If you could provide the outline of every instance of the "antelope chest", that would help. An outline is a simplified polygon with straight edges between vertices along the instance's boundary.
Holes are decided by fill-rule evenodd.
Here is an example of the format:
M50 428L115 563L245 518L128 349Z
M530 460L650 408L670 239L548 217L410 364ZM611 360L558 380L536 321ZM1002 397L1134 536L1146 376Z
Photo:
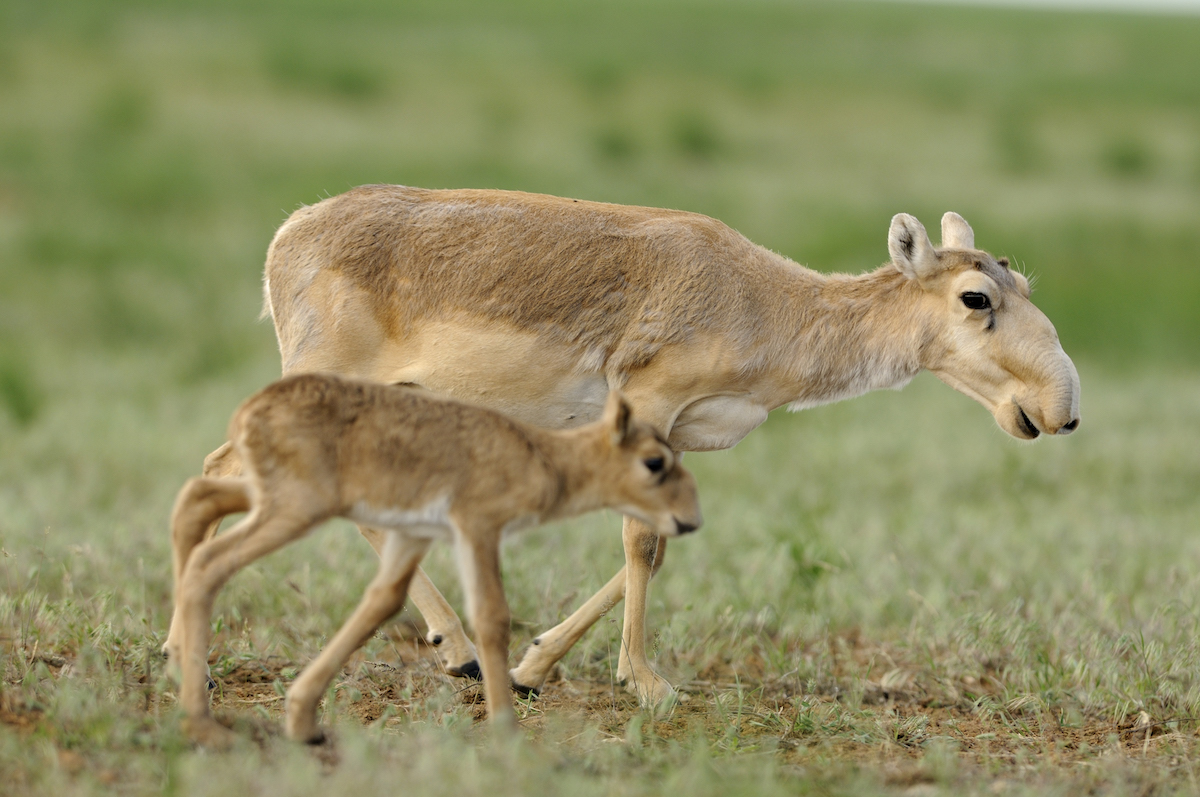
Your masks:
M692 402L677 415L667 441L678 451L712 451L730 448L767 419L767 409L759 404L740 396L711 396Z

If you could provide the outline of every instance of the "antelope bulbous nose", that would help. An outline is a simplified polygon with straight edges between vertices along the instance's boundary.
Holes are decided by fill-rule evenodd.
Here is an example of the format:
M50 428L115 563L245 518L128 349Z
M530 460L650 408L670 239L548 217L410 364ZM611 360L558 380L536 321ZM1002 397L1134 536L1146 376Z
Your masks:
M1076 418L1061 426L1057 433L1061 435L1069 434L1076 430L1080 423L1080 418Z
M684 522L676 518L675 522L678 534L682 535L693 532L698 528L698 525Z

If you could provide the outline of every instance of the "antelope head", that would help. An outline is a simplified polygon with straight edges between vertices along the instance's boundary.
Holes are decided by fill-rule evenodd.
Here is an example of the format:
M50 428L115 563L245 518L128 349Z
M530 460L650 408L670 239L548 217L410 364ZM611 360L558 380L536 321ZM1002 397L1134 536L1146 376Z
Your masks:
M1076 368L1061 346L1054 326L1030 300L1030 287L1024 275L1010 269L1006 258L998 259L974 246L974 233L964 218L950 211L942 217L942 246L935 249L919 220L905 213L894 216L889 233L889 252L896 267L920 288L920 304L930 322L922 365L947 384L984 405L1006 433L1020 439L1033 439L1042 434L1068 434L1078 428L1080 384Z

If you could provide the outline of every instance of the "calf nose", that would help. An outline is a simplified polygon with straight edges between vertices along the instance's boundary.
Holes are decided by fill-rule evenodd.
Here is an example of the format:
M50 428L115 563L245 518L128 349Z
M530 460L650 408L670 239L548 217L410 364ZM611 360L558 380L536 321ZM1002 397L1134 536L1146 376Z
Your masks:
M1075 418L1061 426L1057 433L1061 435L1069 434L1077 429L1080 422L1080 418Z
M676 517L675 522L677 529L677 533L681 535L693 532L698 528L698 524L689 523L681 521Z

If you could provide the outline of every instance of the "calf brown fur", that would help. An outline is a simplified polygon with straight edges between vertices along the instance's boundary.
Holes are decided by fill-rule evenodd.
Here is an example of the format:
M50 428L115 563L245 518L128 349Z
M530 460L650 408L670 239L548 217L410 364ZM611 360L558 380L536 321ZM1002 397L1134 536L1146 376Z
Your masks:
M201 745L224 746L233 737L210 717L206 686L206 667L211 615L217 591L233 574L255 560L303 536L320 523L337 515L385 532L379 570L352 616L287 691L286 732L291 739L316 743L324 737L315 717L319 699L347 659L379 626L403 606L411 578L433 539L454 540L479 650L490 718L508 725L515 721L507 677L509 613L500 578L499 545L505 532L606 507L637 518L665 537L697 529L701 520L694 479L654 428L631 417L628 403L616 391L609 395L601 420L572 430L552 431L526 425L494 411L453 401L413 386L389 386L310 373L284 379L248 399L233 415L228 437L243 466L242 478L193 478L181 490L172 515L176 608L166 648L170 659L181 666L181 702L188 734ZM226 533L204 540L208 526L227 514L243 511L249 514Z

